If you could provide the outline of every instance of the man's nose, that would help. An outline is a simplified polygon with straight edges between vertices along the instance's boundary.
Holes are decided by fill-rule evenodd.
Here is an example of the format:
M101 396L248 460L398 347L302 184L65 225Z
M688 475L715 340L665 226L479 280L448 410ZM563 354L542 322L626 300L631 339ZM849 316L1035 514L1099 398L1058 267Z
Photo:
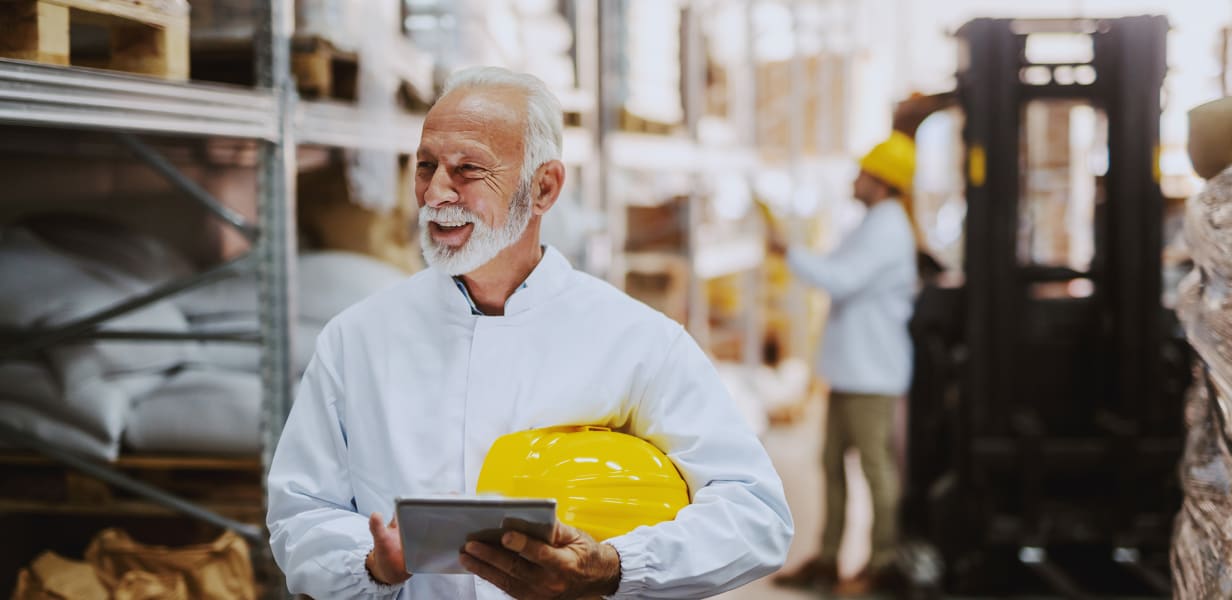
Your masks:
M437 207L458 201L458 195L451 182L446 168L442 165L438 165L437 169L433 172L424 193L424 201L427 206Z

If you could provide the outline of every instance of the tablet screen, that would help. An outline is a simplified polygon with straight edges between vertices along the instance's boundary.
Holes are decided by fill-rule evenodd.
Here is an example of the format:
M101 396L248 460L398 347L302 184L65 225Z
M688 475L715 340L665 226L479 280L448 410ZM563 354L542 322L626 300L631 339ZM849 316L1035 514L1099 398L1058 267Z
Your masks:
M511 499L496 497L452 497L403 498L397 499L397 514L406 568L411 574L467 574L457 559L462 547L469 540L478 540L497 545L504 528L522 531L534 537L545 539L550 536L555 520L555 501L551 499Z

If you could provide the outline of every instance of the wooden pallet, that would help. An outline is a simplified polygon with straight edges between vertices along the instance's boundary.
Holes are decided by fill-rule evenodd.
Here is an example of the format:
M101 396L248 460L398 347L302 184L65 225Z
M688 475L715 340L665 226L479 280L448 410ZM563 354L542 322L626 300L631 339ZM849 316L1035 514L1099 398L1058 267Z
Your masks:
M142 542L174 546L209 542L221 533L217 526L183 516L163 506L135 496L94 477L63 466L37 454L13 450L0 450L0 526L5 533L0 542L0 590L13 590L17 571L46 549L77 559L97 532L106 527L121 527ZM265 517L260 459L252 457L138 454L122 456L110 465L129 476L191 501L222 516L253 525L263 525ZM270 564L258 559L254 565L259 586L279 585Z
M310 99L328 98L352 101L356 99L356 87L358 75L358 57L356 53L340 50L327 40L314 36L292 38L291 47L291 67L301 96ZM254 47L251 39L222 38L195 35L191 41L192 68L195 79L242 85L254 85L256 80L254 69Z
M0 453L0 506L0 513L49 514L79 514L145 516L164 516L176 514L170 510L116 488L97 478L60 465L41 456L27 453L6 451ZM262 519L263 508L261 469L259 459L247 457L214 457L163 455L127 455L114 462L113 466L131 477L204 505L237 520L259 523Z
M188 39L188 16L154 8L148 3L131 0L0 0L0 56L51 64L93 66L184 81L189 74ZM71 27L82 25L107 30L108 51L98 60L80 59L72 54Z
M687 259L684 255L664 252L629 252L624 255L626 271L624 287L627 294L661 312L683 325L688 322L688 299L690 275L690 267Z
M660 135L671 135L682 128L681 124L659 122L646 119L621 107L619 114L619 129L622 131Z
M332 43L320 38L312 37L305 39L295 38L292 42L292 71L295 77L300 94L307 98L333 98L354 100L357 94L358 58L356 53L339 50Z

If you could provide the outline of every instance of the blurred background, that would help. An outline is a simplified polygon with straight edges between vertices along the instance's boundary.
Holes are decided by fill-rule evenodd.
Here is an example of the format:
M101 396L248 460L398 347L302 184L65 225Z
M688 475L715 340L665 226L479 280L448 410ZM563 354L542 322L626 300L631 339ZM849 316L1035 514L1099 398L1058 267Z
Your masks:
M1202 536L1177 541L1214 560L1189 575L1208 584L1210 595L1181 593L1169 562L1176 517L1192 482L1180 477L1186 425L1205 427L1223 405L1223 295L1193 297L1187 323L1182 279L1207 256L1206 290L1220 290L1221 220L1211 216L1202 251L1184 240L1186 204L1227 164L1228 112L1191 133L1191 109L1232 94L1232 0L1202 0L69 0L0 0L0 443L1 592L17 598L110 597L123 580L158 597L209 597L210 582L226 581L222 597L280 597L282 587L265 545L263 474L316 336L331 317L364 296L423 268L411 176L422 119L450 72L471 65L497 65L536 74L565 107L566 191L545 220L544 237L575 264L683 323L713 359L741 411L767 444L785 480L798 526L789 567L815 551L822 522L818 457L827 387L811 368L829 308L827 297L797 282L766 244L773 231L820 252L832 248L863 216L851 190L858 159L906 115L916 140L917 165L910 209L933 267L925 273L911 330L916 344L915 381L898 423L906 557L922 594L1075 597L1230 597L1227 436L1186 465L1205 468ZM867 557L868 507L856 476L841 570L853 574ZM43 597L60 577L89 582L94 569L114 579L98 591ZM731 598L816 597L759 582ZM172 556L170 566L148 567L150 556ZM1210 339L1186 340L1186 323Z

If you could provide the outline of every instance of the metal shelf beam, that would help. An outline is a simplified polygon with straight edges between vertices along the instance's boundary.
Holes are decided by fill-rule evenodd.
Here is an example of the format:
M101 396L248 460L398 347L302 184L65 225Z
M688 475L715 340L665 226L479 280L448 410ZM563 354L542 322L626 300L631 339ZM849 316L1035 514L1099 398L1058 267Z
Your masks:
M119 471L110 465L98 463L43 441L27 432L0 422L0 434L4 439L13 440L61 463L178 512L225 529L229 529L257 544L265 543L265 533L260 527L231 519L144 482L133 478Z
M269 92L229 86L169 82L101 70L47 65L0 58L0 122L35 125L163 134L207 135L257 139L272 139L276 134L273 96Z
M412 154L418 147L423 119L421 115L398 113L392 118L363 117L360 106L328 101L300 101L294 121L299 143L346 148L360 148Z
M275 96L271 90L211 84L171 82L103 70L49 65L0 58L0 123L173 135L216 136L276 141L279 123ZM417 148L423 116L399 112L392 119L364 117L360 106L330 101L296 102L291 120L300 143L337 147L412 152Z
M299 143L332 147L373 149L413 155L418 147L424 119L422 114L398 113L390 118L364 117L360 106L327 101L300 101L295 121ZM594 158L593 137L589 131L579 127L566 127L564 133L564 162L572 167L589 164Z

